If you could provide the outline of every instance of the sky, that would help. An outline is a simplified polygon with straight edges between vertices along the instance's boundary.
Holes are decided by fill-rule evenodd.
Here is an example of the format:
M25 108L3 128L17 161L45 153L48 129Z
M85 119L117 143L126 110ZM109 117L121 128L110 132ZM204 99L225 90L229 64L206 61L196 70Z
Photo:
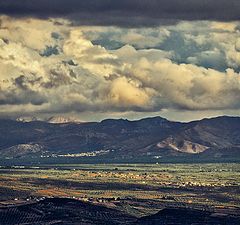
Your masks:
M45 118L56 115L75 117L84 121L97 121L106 118L121 118L136 119L151 116L162 116L172 120L187 121L222 115L240 116L240 0L120 0L90 0L86 1L72 0L0 0L0 118L32 117Z

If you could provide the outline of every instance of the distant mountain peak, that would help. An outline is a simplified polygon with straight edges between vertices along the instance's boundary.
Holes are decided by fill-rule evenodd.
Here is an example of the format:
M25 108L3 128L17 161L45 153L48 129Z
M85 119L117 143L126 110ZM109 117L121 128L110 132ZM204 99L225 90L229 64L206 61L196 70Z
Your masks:
M106 123L119 122L130 122L128 121L130 120L121 118L119 119L105 119L100 122L102 123Z
M37 121L41 121L41 119L36 117L18 117L16 120L16 121L21 122L30 122Z
M138 120L141 121L157 121L165 122L169 121L165 118L158 116L154 116L156 117L149 117Z
M21 122L26 122L24 123L39 121L50 123L56 124L67 123L80 123L84 122L74 117L57 116L53 116L45 119L41 119L37 117L20 117L16 119L16 121Z
M46 121L46 122L55 124L70 123L82 123L82 121L76 118L72 117L57 116L53 116L49 118Z
M158 116L154 116L156 117L149 117L136 120L130 120L122 118L116 119L105 119L101 121L101 123L112 122L133 122L148 121L158 121L165 122L169 121L165 118Z

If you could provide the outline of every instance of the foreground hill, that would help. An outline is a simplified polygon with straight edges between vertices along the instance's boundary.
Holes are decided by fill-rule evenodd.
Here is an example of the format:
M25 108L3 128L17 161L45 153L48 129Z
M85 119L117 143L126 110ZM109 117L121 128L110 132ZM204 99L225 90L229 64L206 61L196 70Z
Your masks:
M0 225L39 225L43 224L74 225L119 225L123 224L128 225L162 225L166 224L197 225L210 225L214 224L223 225L227 224L230 225L236 225L240 223L239 217L213 213L203 211L184 208L167 208L160 211L159 213L141 218L137 218L120 211L101 206L70 199L53 198L51 199L46 199L36 203L0 208Z
M240 117L220 117L185 123L169 121L160 117L155 117L132 121L120 119L118 120L108 119L101 122L77 123L78 122L55 123L51 123L43 121L29 121L0 120L0 158L5 159L23 158L58 159L63 160L76 158L81 159L92 159L96 160L104 159L107 161L115 160L113 161L129 160L133 161L144 160L152 160L159 159L164 161L178 158L192 160L192 159L205 160L211 159L215 160L240 159Z
M0 208L0 225L48 225L52 224L65 225L103 225L107 224L109 225L132 224L136 219L134 217L118 211L104 207L69 199L54 198L50 199L43 200L37 203L23 205L14 207L4 208Z
M201 211L192 209L180 208L167 208L162 210L158 213L154 215L144 217L139 219L137 223L137 224L142 225L167 225L165 224L183 225L226 225L224 224L231 225L235 225L239 223L240 219L235 217L231 217L221 214L213 213L205 211Z

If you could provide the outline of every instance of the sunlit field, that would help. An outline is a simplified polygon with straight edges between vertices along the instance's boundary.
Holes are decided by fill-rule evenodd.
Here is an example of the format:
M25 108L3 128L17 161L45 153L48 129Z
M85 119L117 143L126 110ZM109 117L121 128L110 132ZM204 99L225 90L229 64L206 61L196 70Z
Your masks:
M0 170L0 196L2 205L23 203L27 201L35 201L43 197L66 197L99 203L125 210L135 215L143 215L157 211L163 207L170 206L178 207L180 206L204 209L226 208L230 208L234 211L239 210L240 204L240 176L239 178L240 166L237 164L110 164L106 165L102 164L94 165L81 164L81 165L50 165L32 168L17 167L7 168L2 167Z

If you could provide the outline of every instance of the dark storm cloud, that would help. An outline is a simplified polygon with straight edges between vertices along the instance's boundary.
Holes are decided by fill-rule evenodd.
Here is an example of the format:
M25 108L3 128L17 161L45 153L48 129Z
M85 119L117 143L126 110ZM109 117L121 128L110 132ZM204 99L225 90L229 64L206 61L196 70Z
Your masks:
M107 25L130 26L150 26L177 20L219 20L223 21L238 20L240 19L240 0L120 0L43 0L0 0L0 13L13 16L40 17L66 17L80 24L93 25Z
M47 99L40 94L34 91L29 90L23 91L11 90L13 91L4 92L0 91L0 106L3 105L20 105L31 104L37 106L39 106L45 103L47 103Z
M13 80L13 86L6 91L2 91L0 87L0 106L3 105L12 105L31 104L37 106L41 105L48 102L48 100L40 93L36 91L29 88L29 85L32 85L37 82L40 82L41 78L29 79L25 76L21 75L19 76Z

